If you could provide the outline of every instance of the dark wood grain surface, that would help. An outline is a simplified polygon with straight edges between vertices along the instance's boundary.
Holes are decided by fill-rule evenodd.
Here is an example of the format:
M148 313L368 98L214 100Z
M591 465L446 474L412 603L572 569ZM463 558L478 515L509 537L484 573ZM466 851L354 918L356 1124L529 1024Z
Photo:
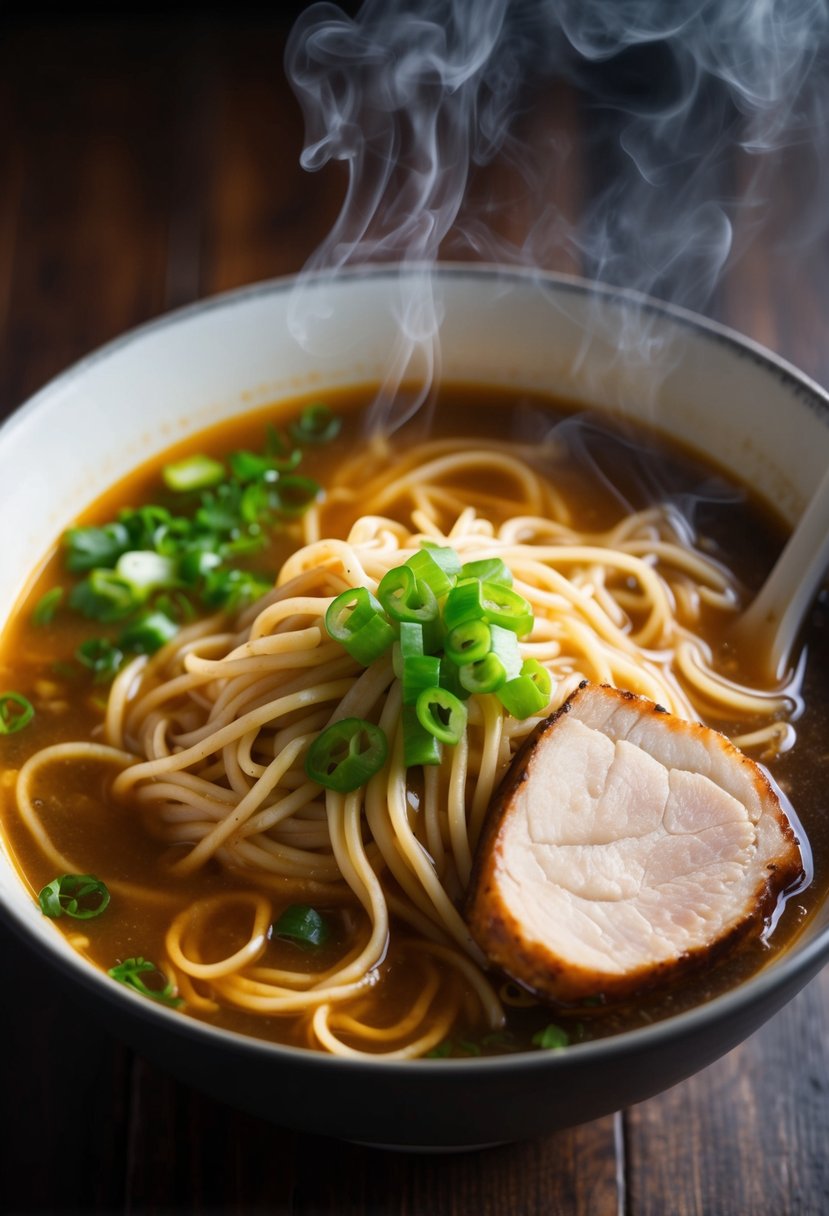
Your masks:
M0 1207L2 1213L184 1213L313 1216L544 1216L561 1213L609 1216L829 1213L829 975L824 974L751 1039L720 1062L665 1094L595 1123L522 1144L462 1155L398 1155L300 1135L248 1118L177 1083L125 1048L72 1004L32 956L0 927L3 985L0 1012ZM285 22L257 23L254 19L78 20L25 16L0 19L0 409L6 414L66 365L129 327L206 294L299 269L336 216L343 184L333 171L309 177L298 165L302 121L281 69ZM756 243L726 280L711 307L726 320L783 353L823 383L829 383L829 261L825 240L796 263L769 238ZM579 162L578 130L585 117L574 93L555 85L524 122L574 142L567 171L550 184L565 214L576 219L595 188L596 167ZM784 226L791 197L810 186L791 159L776 177L777 226ZM4 527L13 514L14 486L2 489ZM561 252L549 263L574 268L573 255ZM516 207L516 226L530 218Z

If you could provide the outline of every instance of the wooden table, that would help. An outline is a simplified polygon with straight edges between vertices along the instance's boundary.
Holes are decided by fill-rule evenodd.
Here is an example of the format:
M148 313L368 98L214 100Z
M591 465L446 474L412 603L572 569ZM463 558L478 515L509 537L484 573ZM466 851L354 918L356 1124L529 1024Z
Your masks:
M380 1152L280 1130L231 1110L175 1082L118 1043L66 1000L47 972L2 929L3 995L0 1004L0 1210L5 1213L199 1213L508 1216L544 1214L814 1214L829 1211L829 973L819 978L767 1026L725 1059L678 1087L630 1110L535 1141L475 1154L411 1156ZM71 362L134 324L209 293L300 269L337 214L342 184L336 174L307 175L297 165L303 128L281 67L285 27L231 19L102 22L0 18L0 409L5 414ZM720 288L710 307L715 313L778 350L823 382L829 382L829 261L825 239L796 265L760 238ZM524 121L578 141L579 125L594 120L578 96L557 85ZM554 188L564 213L575 219L595 193L602 166L580 164L577 154ZM788 160L773 179L781 215L804 188ZM4 519L13 518L14 487L6 485ZM560 254L548 264L573 267L571 256Z

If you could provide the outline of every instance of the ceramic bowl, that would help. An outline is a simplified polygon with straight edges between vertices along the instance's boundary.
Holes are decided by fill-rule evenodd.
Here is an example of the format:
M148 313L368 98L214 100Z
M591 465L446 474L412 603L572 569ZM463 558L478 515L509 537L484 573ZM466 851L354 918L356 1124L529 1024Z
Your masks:
M0 907L6 920L98 1007L109 1030L182 1079L258 1116L317 1133L394 1146L465 1147L528 1137L601 1116L674 1084L729 1050L781 1007L818 971L829 953L829 905L820 910L794 946L751 980L710 1003L648 1028L550 1053L538 1052L486 1059L391 1062L332 1058L219 1031L158 1006L116 984L73 952L52 923L41 916L5 853L0 850ZM284 279L213 299L141 327L76 365L22 406L0 430L0 484L15 485L15 524L0 547L0 620L9 615L37 560L82 508L131 468L187 434L243 410L284 397L382 379L396 334L402 282L395 268L376 268L309 282L302 305L322 317L310 344L293 337L294 281ZM442 318L441 353L443 380L551 390L567 398L645 419L755 487L790 523L795 521L829 463L829 401L825 393L788 365L735 333L677 309L567 277L505 271L489 267L442 267L434 276L435 299Z

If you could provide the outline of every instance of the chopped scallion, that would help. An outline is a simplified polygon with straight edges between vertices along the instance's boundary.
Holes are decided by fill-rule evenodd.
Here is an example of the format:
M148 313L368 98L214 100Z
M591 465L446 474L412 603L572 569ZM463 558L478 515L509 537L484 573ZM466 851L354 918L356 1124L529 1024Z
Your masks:
M449 593L443 606L443 623L446 630L450 632L462 624L470 620L483 620L484 612L481 596L481 583L477 580L469 580L455 585Z
M519 638L531 633L534 618L532 608L529 602L512 588L496 582L486 581L481 584L481 601L486 619L489 623L510 630Z
M281 473L293 471L302 461L302 452L295 448L285 459L279 459L274 455L266 454L262 455L244 450L235 452L230 456L229 461L232 473L241 482L245 483L259 481L276 481Z
M152 654L172 639L178 631L178 624L160 611L151 611L141 616L120 634L118 644L123 650L143 654Z
M416 706L410 705L402 705L402 718L404 761L405 768L440 764L442 756L441 744L436 735L426 729L418 718Z
M468 663L474 663L485 657L491 648L491 629L483 620L469 619L454 627L447 635L445 643L445 655L459 666Z
M177 564L171 557L159 554L152 550L131 550L121 555L116 564L115 573L140 594L156 588L168 586L176 582Z
M0 735L14 734L23 729L32 721L35 711L31 702L23 695L14 691L7 691L0 694Z
M467 710L461 701L450 692L439 687L432 687L423 690L417 698L416 707L417 717L421 725L441 742L450 745L456 745L462 736L466 726Z
M220 461L203 454L195 454L182 460L165 465L162 471L162 475L165 485L170 489L178 493L204 489L217 485L224 480L226 474L224 466Z
M501 558L493 557L469 562L462 565L458 577L459 581L472 578L484 582L491 582L511 587L513 582L512 573Z
M440 657L432 655L409 655L403 661L402 686L403 704L415 704L423 690L434 688L438 685L440 674Z
M76 648L75 656L79 662L93 673L96 683L107 682L113 678L120 668L124 656L123 651L107 638L93 638L85 641Z
M416 580L426 584L438 599L447 594L453 585L454 579L436 559L439 550L420 549L406 561L406 565L414 574Z
M570 1035L561 1027L555 1024L549 1024L543 1029L535 1033L532 1037L532 1044L542 1049L555 1050L562 1049L570 1044Z
M35 625L44 626L53 620L64 594L64 589L60 586L55 586L45 593L38 601L32 613L32 620Z
M436 595L428 584L418 580L414 572L410 567L403 565L389 570L383 577L378 587L378 598L390 617L398 621L408 621L423 624L436 621L438 617L438 607Z
M235 611L243 605L259 598L272 588L272 583L261 576L235 567L225 568L221 567L209 573L205 580L202 596L203 601L207 606L220 607L230 611Z
M394 642L395 632L385 616L381 604L365 587L356 587L343 592L332 601L325 614L326 630L333 639L340 642L351 656L362 665L367 666L383 654Z
M90 572L87 578L73 588L69 597L69 606L87 618L105 623L123 620L134 613L143 603L144 595L110 568L97 567Z
M421 542L421 546L449 577L454 582L459 575L461 568L461 561L456 551L450 546L443 546L431 541L425 540Z
M93 875L64 874L55 878L39 892L39 904L43 914L51 918L57 918L65 914L74 919L92 919L104 912L110 901L110 894L105 884Z
M398 622L399 636L393 647L393 667L395 675L399 679L403 678L404 663L407 658L424 655L423 626L417 622Z
M275 925L274 932L277 937L290 940L305 948L320 948L330 937L330 928L326 920L315 908L305 905L291 905L282 912Z
M523 662L519 675L505 682L497 692L497 696L506 710L515 718L524 719L540 712L549 704L552 688L550 672L534 659L528 659Z
M341 420L330 409L325 403L315 403L308 406L301 412L300 417L290 425L290 432L295 441L301 444L321 444L329 442L334 439L341 429Z
M404 765L439 764L442 744L457 744L465 728L467 713L464 703L472 694L504 693L501 704L515 716L527 717L549 702L551 689L550 673L533 659L523 663L518 640L532 631L534 619L531 604L512 588L512 573L500 557L462 563L453 548L427 541L401 565L387 570L379 583L376 601L365 588L352 588L333 601L326 619L330 634L354 654L354 639L374 616L385 611L398 636L393 645L393 671L401 683Z
M281 515L290 518L300 516L306 512L313 503L320 498L321 488L318 482L309 477L296 474L287 474L279 478L273 490L273 508Z
M459 676L462 686L472 693L482 693L495 692L507 682L520 674L521 666L521 659L516 635L510 631L495 625L490 625L490 651L481 659L464 665L459 668Z
M131 958L109 969L108 974L113 978L143 995L163 1004L176 1008L182 1005L183 1001L176 996L175 988L164 973L154 963L139 956ZM152 977L152 985L146 982Z
M347 718L334 723L325 729L310 746L305 761L306 776L327 788L339 792L350 792L362 786L385 765L388 748L385 734L379 727L359 718Z
M125 524L116 521L100 527L81 527L71 528L66 531L63 538L63 544L65 552L65 563L68 570L74 573L86 572L99 567L112 568L121 554L131 547L131 538Z

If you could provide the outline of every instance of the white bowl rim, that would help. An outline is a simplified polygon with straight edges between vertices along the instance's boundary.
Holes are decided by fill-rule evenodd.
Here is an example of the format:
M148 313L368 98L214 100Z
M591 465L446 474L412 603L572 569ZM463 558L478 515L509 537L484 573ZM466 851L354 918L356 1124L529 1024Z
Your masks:
M806 945L793 944L777 959L726 993L652 1024L599 1039L573 1044L563 1051L528 1050L490 1056L438 1059L388 1060L380 1056L342 1057L276 1042L217 1027L171 1010L118 984L82 956L62 949L60 931L55 927L55 946L30 934L27 924L2 902L0 916L26 942L45 955L66 974L122 1010L124 1001L131 1002L133 1012L184 1038L194 1037L245 1054L284 1058L312 1069L337 1070L380 1069L410 1077L412 1068L425 1075L475 1071L565 1071L577 1062L598 1064L634 1049L639 1054L700 1030L710 1023L728 1023L745 1008L772 1000L779 989L796 992L829 958L829 923ZM132 328L84 356L49 381L12 412L0 426L0 440L47 399L96 365L155 332L176 326L209 312L234 307L237 303L292 290L299 280L326 283L335 288L350 280L392 278L429 271L439 278L489 278L504 282L527 282L620 303L629 302L652 314L665 316L712 340L728 345L738 356L750 358L780 376L795 395L809 400L829 420L829 392L790 362L739 331L683 307L637 291L567 273L488 263L443 262L425 267L416 263L356 266L337 271L285 275L219 293L165 313ZM788 995L774 1005L772 1011L789 999Z

